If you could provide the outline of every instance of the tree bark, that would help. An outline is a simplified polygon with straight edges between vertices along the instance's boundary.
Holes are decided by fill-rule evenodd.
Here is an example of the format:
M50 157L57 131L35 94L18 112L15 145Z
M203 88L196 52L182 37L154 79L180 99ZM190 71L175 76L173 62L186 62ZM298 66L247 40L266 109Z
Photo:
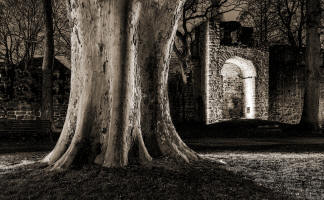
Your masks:
M320 0L310 0L306 2L306 13L307 17L306 26L307 36L306 59L306 77L305 90L303 111L300 123L300 125L315 132L319 130L319 90L320 76L319 72L320 64L320 36L319 31L321 15L320 4Z
M43 8L45 23L45 32L44 49L44 53L42 67L42 94L41 115L41 119L44 120L49 120L52 124L53 120L53 107L52 84L52 72L54 57L54 46L53 29L52 6L52 0L43 0Z
M119 167L126 166L132 158L141 163L151 161L152 157L163 155L188 162L198 159L196 153L186 146L178 135L171 121L167 91L167 82L170 54L173 44L179 18L184 0L115 0L105 1L71 0L69 4L73 23L72 40L72 67L71 88L68 112L62 133L54 149L43 161L53 166L53 169L65 169L74 164L86 161L107 167Z

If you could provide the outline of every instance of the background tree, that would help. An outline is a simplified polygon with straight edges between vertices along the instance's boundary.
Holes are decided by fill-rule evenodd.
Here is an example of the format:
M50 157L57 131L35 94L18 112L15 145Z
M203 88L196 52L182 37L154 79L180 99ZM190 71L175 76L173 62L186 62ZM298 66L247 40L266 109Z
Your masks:
M41 31L43 23L42 18L42 13L40 12L41 6L40 1L36 0L29 0L25 1L21 0L10 0L6 1L0 1L0 60L4 61L6 65L5 73L8 80L8 84L6 90L9 94L9 99L5 99L8 101L12 101L19 93L26 97L26 99L31 99L31 95L35 88L32 79L35 74L29 65L31 60L38 51L41 46L42 36Z
M41 34L43 21L42 20L42 13L40 12L41 8L40 6L41 4L40 0L7 0L0 2L0 10L1 14L0 21L0 59L5 60L6 63L14 65L24 62L27 69L28 63L34 56L42 40Z
M52 4L52 0L42 0L43 7L44 19L44 31L45 35L44 42L44 53L42 67L42 84L41 117L42 120L49 120L53 125L53 99L52 88L53 84L52 76L54 57L54 38L53 23Z
M238 19L244 26L254 27L254 34L256 42L255 46L266 46L271 42L278 40L278 36L282 35L278 29L279 23L278 17L275 12L274 5L274 0L257 1L251 0L246 0L245 5L239 14Z
M305 45L305 24L306 0L274 0L258 1L246 0L247 3L245 7L241 12L239 16L239 20L245 24L252 25L250 26L255 27L257 43L258 46L266 44L266 47L269 43L274 44L282 43L290 45L294 49L296 50L296 55L300 53Z
M277 0L273 3L275 3L276 12L279 17L281 24L280 29L282 33L286 36L286 39L290 45L292 47L298 51L296 52L302 52L302 49L305 44L305 39L306 31L305 33L306 11L306 0L290 0L292 1L284 0Z
M56 0L52 2L53 12L53 25L54 35L55 51L55 55L58 56L63 56L70 60L71 56L71 27L67 13L67 11L66 0Z
M72 72L71 91L67 116L62 133L54 149L44 160L55 169L68 168L72 163L85 162L95 163L108 167L118 167L127 165L131 154L141 162L149 162L154 156L162 155L188 162L198 159L197 155L184 144L178 135L171 121L169 109L167 90L167 81L170 56L184 0L164 0L158 1L132 0L91 1L85 0L70 0L71 18L73 22L72 41Z
M320 31L321 29L320 35L321 45L321 49L324 49L324 0L321 0L321 24Z
M320 0L308 0L306 5L307 9L307 14L306 29L307 33L306 48L306 67L307 71L306 76L304 102L303 111L301 119L300 124L308 129L315 131L315 132L319 130L319 91L320 75L319 69L321 64L320 53L321 48L320 41L321 14L321 7Z
M186 79L185 70L191 65L192 59L192 54L191 50L192 45L195 40L195 34L194 29L198 26L203 22L210 20L215 20L219 22L223 14L239 9L240 9L243 4L243 0L230 1L232 0L186 0L182 13L182 15L176 35L176 41L173 47L175 53L177 57L180 62L180 70L184 83L186 83Z
M43 55L43 41L45 36L43 11L42 2L41 0L7 0L5 1L0 1L0 60L4 60L5 62L13 65L17 65L22 62L28 63L35 55L38 56ZM53 17L53 24L55 47L55 55L62 55L70 59L70 26L68 18L66 14L66 2L63 0L57 0L52 3Z

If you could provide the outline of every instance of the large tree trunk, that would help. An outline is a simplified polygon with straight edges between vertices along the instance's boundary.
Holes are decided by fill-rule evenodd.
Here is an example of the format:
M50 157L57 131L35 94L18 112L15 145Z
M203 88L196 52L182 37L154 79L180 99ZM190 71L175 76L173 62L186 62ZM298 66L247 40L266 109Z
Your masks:
M320 6L320 0L308 0L306 7L307 20L306 25L307 37L306 60L306 78L305 91L303 111L301 120L299 124L310 130L315 132L319 130L319 90L320 76L319 72L320 64L320 36L319 31L321 15Z
M72 164L86 161L107 167L115 167L126 166L132 157L141 162L151 161L152 157L161 155L183 160L187 162L197 159L197 155L184 144L178 135L171 121L167 91L168 66L174 38L181 10L184 0L112 0L108 1L70 0L71 16L73 22L72 43L72 67L71 88L68 112L64 127L60 137L54 149L44 160L55 169L65 169Z
M52 73L54 54L54 48L53 27L52 8L52 4L51 0L43 0L43 8L45 23L45 32L44 49L44 53L42 67L42 91L41 114L41 119L44 120L49 120L52 124L53 118L53 107L52 84Z

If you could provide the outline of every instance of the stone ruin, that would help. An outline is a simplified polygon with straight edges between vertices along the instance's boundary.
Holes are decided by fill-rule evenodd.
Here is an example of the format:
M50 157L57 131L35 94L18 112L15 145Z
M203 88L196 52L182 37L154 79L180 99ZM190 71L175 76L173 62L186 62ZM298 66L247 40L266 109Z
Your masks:
M293 124L299 123L303 103L305 66L303 61L297 64L293 49L286 45L274 45L267 48L255 48L253 38L253 28L243 27L237 22L223 22L219 24L211 22L207 22L196 28L195 35L196 40L193 47L193 59L190 68L186 69L188 80L187 84L183 84L181 77L177 70L180 64L175 55L171 58L169 78L169 88L170 108L173 121L176 124L195 122L209 124L226 120L239 119L258 119L276 121ZM321 68L321 75L320 116L322 125L324 122L324 68Z

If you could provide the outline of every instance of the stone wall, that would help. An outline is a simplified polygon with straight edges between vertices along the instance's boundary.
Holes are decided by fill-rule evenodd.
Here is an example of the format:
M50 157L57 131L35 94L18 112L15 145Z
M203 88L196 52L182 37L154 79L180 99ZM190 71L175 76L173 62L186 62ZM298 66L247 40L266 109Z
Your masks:
M223 82L221 74L222 68L227 60L234 57L239 57L251 61L255 68L257 76L256 77L256 93L255 97L256 111L256 118L263 119L268 119L268 79L269 81L268 72L268 63L269 61L268 52L250 48L244 48L232 46L221 46L219 42L219 32L214 24L208 22L207 25L201 25L209 31L205 31L206 38L201 41L206 44L205 48L206 48L207 55L202 54L201 59L205 59L203 68L204 68L206 72L205 92L206 97L204 103L205 107L206 119L206 124L214 123L224 119L222 106L224 101L223 94Z
M254 49L235 46L225 46L221 45L220 34L221 30L218 25L209 22L203 24L196 28L195 33L196 42L194 42L197 55L194 55L193 62L187 70L186 68L186 74L188 78L188 83L184 85L181 79L181 74L178 67L180 63L174 54L170 62L169 85L169 94L171 115L174 123L179 123L193 121L203 122L208 124L230 118L237 118L242 115L241 111L235 111L244 105L244 98L242 98L242 90L235 95L240 97L234 99L234 94L230 102L227 101L223 87L223 78L221 75L221 71L226 61L231 58L238 57L249 60L253 63L257 76L255 80L256 95L252 98L255 98L256 110L256 118L264 119L268 119L268 52ZM241 86L244 80L240 80ZM229 106L231 111L229 115Z
M304 66L297 66L296 62L296 58L292 49L284 46L279 46L277 47L272 47L270 50L270 95L269 100L270 104L269 109L270 107L269 119L275 121L294 124L298 123L300 120L303 102L304 86Z
M41 68L42 58L36 58L31 62L29 67L25 71L24 66L7 67L3 64L0 64L0 89L1 93L0 100L0 119L21 120L36 120L40 118L41 94ZM68 102L70 86L70 70L65 67L62 63L55 59L53 73L53 116L54 122L57 128L62 128L65 119Z
M222 76L221 72L223 67L227 60L236 57L251 61L256 71L255 84L255 104L256 113L255 118L276 121L293 124L299 123L302 111L305 79L305 69L303 57L304 53L297 54L290 48L286 46L273 46L268 50L243 47L238 44L221 45L219 27L210 22L201 25L195 30L196 36L195 48L198 55L195 55L195 61L190 68L186 72L189 81L187 85L182 85L181 77L179 72L175 70L179 64L175 56L173 58L170 65L169 86L169 91L171 114L174 122L201 121L208 124L217 122L226 119L236 118L242 116L241 109L244 94L240 91L239 86L244 87L240 79L228 80ZM321 69L320 99L319 111L320 113L320 124L324 127L324 64ZM238 102L234 106L233 97L238 96ZM324 54L322 54L322 59L324 63ZM232 116L228 111L232 110ZM238 112L233 113L234 109ZM231 93L230 90L236 90Z
M269 106L270 110L269 117L270 120L293 124L299 123L301 117L303 105L304 90L305 82L305 67L304 62L303 55L296 55L292 48L287 46L279 45L277 46L273 46L270 50L270 83L269 87L270 89ZM324 68L321 66L320 73L321 71L319 108L320 120L320 125L323 126L324 124ZM298 60L300 64L297 63Z
M179 61L176 57L176 55L172 55L170 63L170 69L168 79L168 90L169 94L170 110L172 119L175 124L180 123L198 121L202 121L202 111L201 104L202 104L200 88L200 68L198 64L194 62L185 70L185 74L187 78L187 84L183 81L180 70L180 65Z

